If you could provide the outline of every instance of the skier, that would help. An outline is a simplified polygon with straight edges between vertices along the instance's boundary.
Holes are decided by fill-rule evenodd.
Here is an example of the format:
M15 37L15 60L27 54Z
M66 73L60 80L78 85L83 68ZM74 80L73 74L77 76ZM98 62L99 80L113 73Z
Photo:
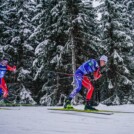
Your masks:
M11 66L8 65L8 60L7 59L3 59L0 63L0 97L3 93L3 98L7 98L8 94L8 91L7 86L4 79L4 76L7 70L10 71L16 71L16 66L11 67Z
M100 72L100 68L106 65L107 61L108 61L108 57L104 55L102 55L99 60L99 61L94 60L96 59L91 59L82 64L76 71L74 76L75 80L75 83L76 87L71 93L67 99L65 101L64 108L68 109L72 109L73 107L71 105L71 101L74 97L81 89L82 85L86 88L87 88L88 92L87 90L86 101L85 108L83 109L88 110L88 109L91 110L97 110L91 106L91 99L94 89L94 88L91 82L86 75L89 75L91 79L95 80L95 81L101 77L103 75Z

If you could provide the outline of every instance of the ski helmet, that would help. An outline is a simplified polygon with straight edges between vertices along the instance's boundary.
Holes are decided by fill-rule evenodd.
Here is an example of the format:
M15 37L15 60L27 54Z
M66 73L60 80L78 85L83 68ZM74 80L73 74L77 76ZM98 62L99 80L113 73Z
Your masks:
M100 60L106 61L105 62L106 64L108 61L108 57L104 55L103 54L100 58Z

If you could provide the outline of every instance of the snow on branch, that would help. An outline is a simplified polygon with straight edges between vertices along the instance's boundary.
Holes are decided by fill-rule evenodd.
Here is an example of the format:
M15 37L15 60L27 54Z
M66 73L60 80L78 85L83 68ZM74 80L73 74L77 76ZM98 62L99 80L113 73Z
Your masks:
M114 59L117 59L119 63L120 62L123 62L123 58L120 56L116 50L115 49L113 55Z
M24 85L22 85L23 87L20 93L20 103L25 104L30 104L35 105L36 103L31 96L31 92L24 87Z
M123 85L132 85L132 83L126 76L122 75L121 76L121 80Z
M108 89L113 89L114 87L110 79L108 86Z
M112 105L120 105L120 98L116 95L115 94L113 95L107 99L100 103L103 103L101 104Z
M41 54L39 53L42 52L43 49L41 48L43 48L48 44L49 40L46 40L42 42L36 47L35 51L35 55Z
M40 68L38 68L38 69L35 76L33 80L35 81L38 77L44 67L42 64Z
M0 21L0 24L1 26L5 24L4 23L3 21Z
M17 79L18 81L22 81L26 79L27 75L29 75L31 72L22 68L21 68L18 75Z

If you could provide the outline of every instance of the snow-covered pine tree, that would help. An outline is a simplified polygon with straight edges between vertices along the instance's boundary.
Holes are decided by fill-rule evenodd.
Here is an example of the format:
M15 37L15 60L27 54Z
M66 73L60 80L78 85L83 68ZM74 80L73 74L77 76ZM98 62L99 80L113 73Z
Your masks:
M127 13L126 16L127 14L127 19L125 21L125 26L126 26L128 30L127 31L128 34L131 35L132 40L134 43L134 18L133 20L134 16L134 11L133 9L134 5L134 1L132 0L125 0L123 3L125 7ZM128 65L128 67L130 71L130 76L132 80L132 85L133 83L132 88L133 90L130 91L129 97L127 101L131 103L134 103L134 46L131 50L129 55L126 60Z
M105 0L103 4L102 2L101 8L102 14L102 28L104 32L103 34L102 43L107 49L109 56L109 60L108 67L109 65L109 70L105 79L102 88L101 100L108 99L104 101L104 103L111 104L121 104L126 103L125 98L129 98L129 94L132 89L132 79L130 74L131 74L130 70L128 68L128 64L127 59L130 54L131 56L131 50L133 47L131 36L129 30L129 25L126 26L128 19L127 13L124 5L122 1L110 0Z
M3 12L4 7L3 6L4 2L2 1L0 1L0 58L2 58L3 54L2 48L3 44L2 46L3 42L3 34L5 25L4 20L5 22L5 17L4 19L5 15L4 16Z
M6 45L9 43L11 30L10 27L7 26L7 24L9 20L9 11L8 7L10 6L8 1L1 0L0 3L0 58L6 57L5 56L5 55L7 56L6 52L3 51L6 49Z
M7 58L9 60L9 64L12 64L11 53L14 53L15 49L10 44L12 36L12 34L13 30L11 26L15 23L12 23L12 19L11 19L12 17L10 16L14 16L15 9L13 7L13 3L15 3L11 0L12 1L5 1L1 0L0 3L0 23L1 21L0 28L0 53L1 59L3 58ZM10 77L7 73L6 78L7 84L9 88L9 96L10 95L11 95L10 91L12 92L10 89L11 89L9 83L13 83L14 81L13 76L14 78L14 74L11 74L10 72Z
M11 1L6 1L7 5L6 6L6 10L5 12L7 16L6 25L7 28L9 28L5 31L6 35L4 38L5 41L6 39L6 43L3 48L3 53L6 54L5 57L10 59L10 64L18 66L17 67L17 72L11 76L9 78L7 82L11 84L8 84L10 93L9 94L10 97L13 97L14 101L21 101L20 95L21 89L29 90L28 93L29 94L31 88L33 88L32 84L31 71L32 63L34 56L34 50L32 45L28 40L28 38L32 32L33 28L30 21L34 6L32 4L30 0L25 1L19 0L18 1L10 0ZM25 99L29 100L29 103L36 103L31 98L27 98L29 97L29 95L27 96L25 91ZM23 99L24 101L24 97L23 95ZM31 83L27 82L30 81Z
M31 38L35 38L38 45L37 46L35 50L36 59L35 60L33 64L33 68L35 71L34 77L34 81L38 83L40 85L37 90L39 95L37 96L42 99L40 99L40 103L43 105L53 105L58 103L58 101L57 97L63 96L65 95L62 95L63 90L64 89L59 88L60 85L58 81L59 74L55 73L58 71L62 72L66 72L62 70L65 70L69 67L65 64L69 62L65 58L63 62L61 57L67 58L66 55L67 49L63 48L66 44L68 35L67 34L67 26L68 24L65 9L66 11L65 5L65 1L60 0L58 1L52 0L50 1L46 0L44 1L38 1L36 8L36 15L34 16L32 20L35 24L36 28L34 32L31 36ZM66 88L62 84L62 88ZM57 89L58 91L59 94L57 94Z

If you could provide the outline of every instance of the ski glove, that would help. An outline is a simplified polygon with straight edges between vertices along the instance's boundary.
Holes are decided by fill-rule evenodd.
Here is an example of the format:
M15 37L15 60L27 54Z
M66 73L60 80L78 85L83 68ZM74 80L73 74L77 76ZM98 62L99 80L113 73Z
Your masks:
M16 71L16 66L10 67L12 66L7 65L7 70L12 71Z
M16 71L16 66L13 66L13 71Z
M8 92L6 91L4 91L3 96L5 98L7 98L8 94Z
M102 75L100 72L100 67L98 70L94 72L94 80L98 80Z

